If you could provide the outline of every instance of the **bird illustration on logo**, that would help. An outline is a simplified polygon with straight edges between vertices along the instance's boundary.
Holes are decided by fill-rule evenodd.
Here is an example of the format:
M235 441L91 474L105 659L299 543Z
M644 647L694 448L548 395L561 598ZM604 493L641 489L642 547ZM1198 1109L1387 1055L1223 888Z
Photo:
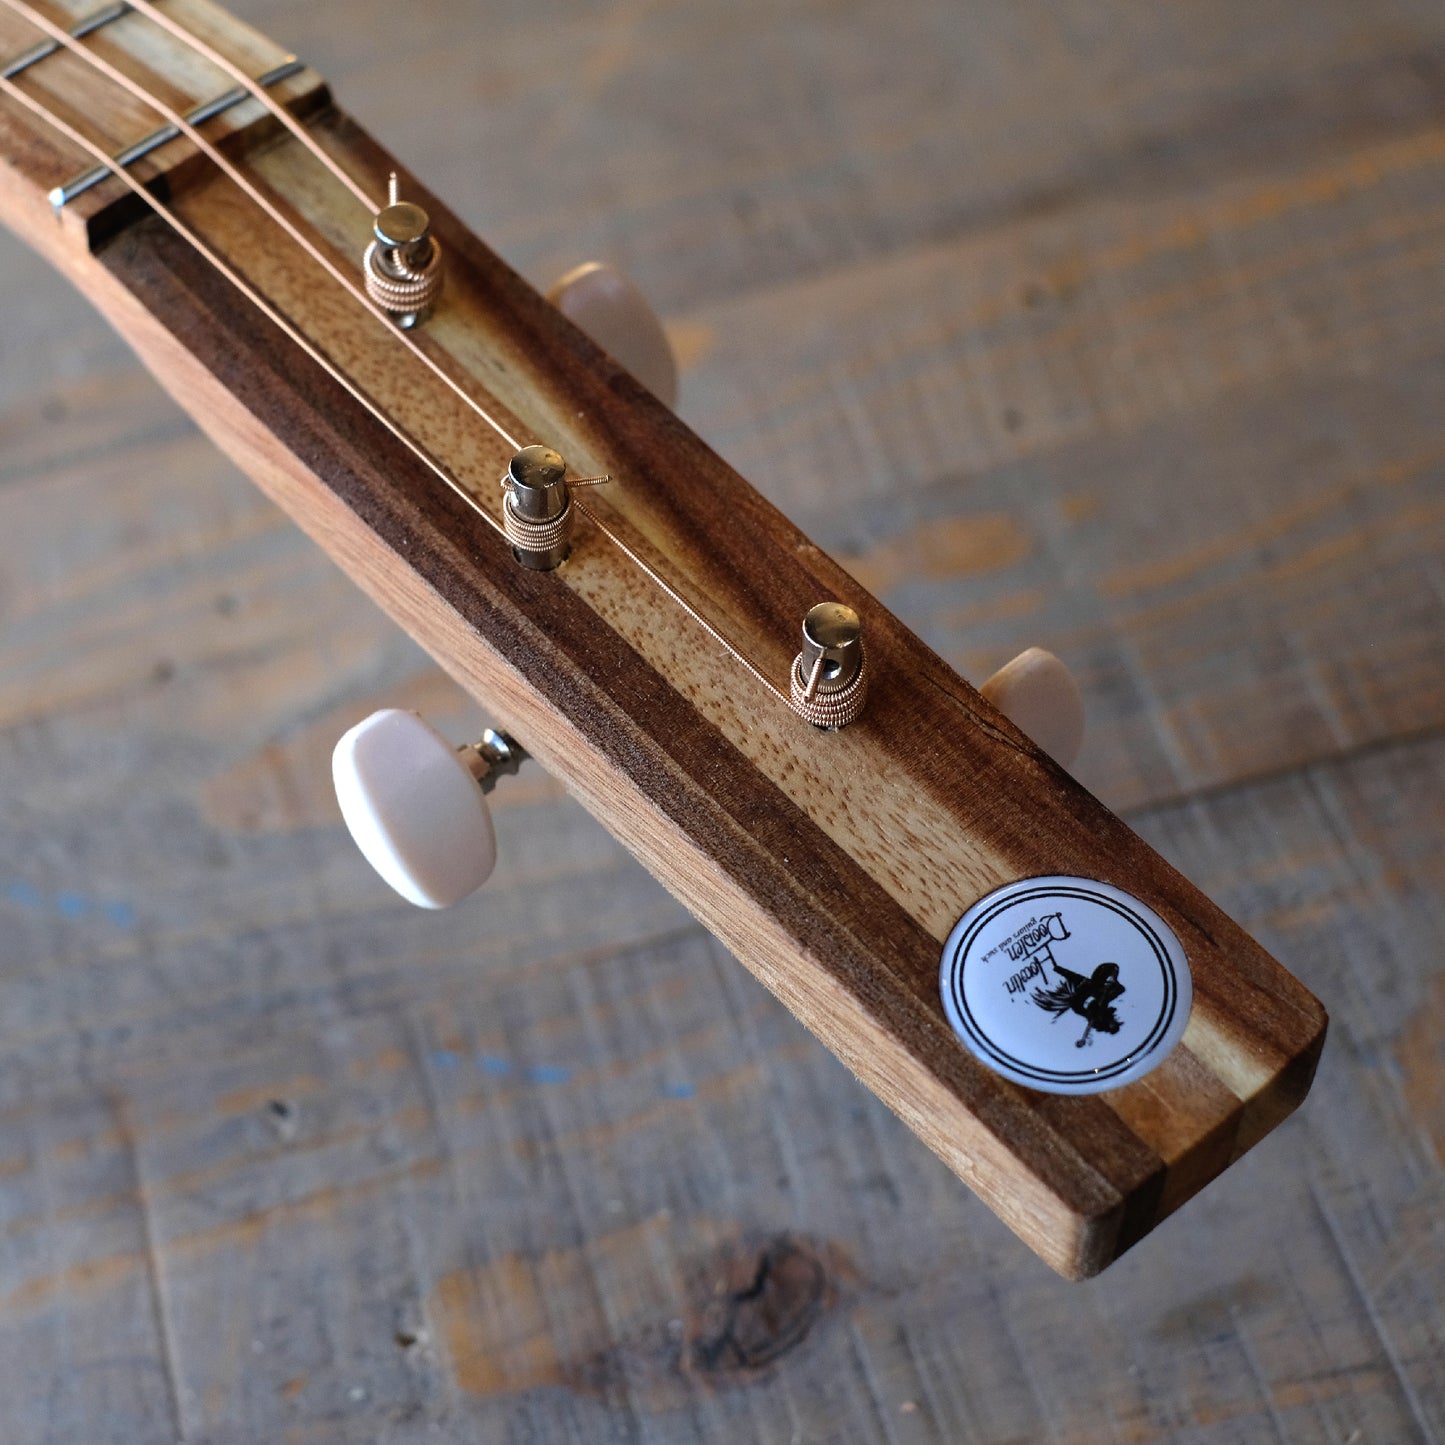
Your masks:
M1092 1032L1115 1034L1120 1031L1121 1023L1112 1005L1126 990L1119 980L1119 966L1113 962L1102 962L1089 977L1061 966L1050 958L1051 965L1063 981L1051 988L1036 987L1031 995L1035 1004L1053 1014L1055 1024L1067 1013L1077 1014L1087 1022L1084 1033L1075 1043L1076 1048L1092 1045Z

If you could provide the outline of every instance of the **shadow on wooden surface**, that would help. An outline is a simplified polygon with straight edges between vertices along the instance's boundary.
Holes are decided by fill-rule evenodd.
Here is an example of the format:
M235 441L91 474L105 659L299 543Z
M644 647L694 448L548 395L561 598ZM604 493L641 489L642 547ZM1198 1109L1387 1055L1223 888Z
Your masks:
M1120 7L899 5L477 8L249 4L236 8L318 65L352 108L536 281L594 253L631 265L683 343L683 415L972 678L1038 641L1077 667L1093 717L1080 775L1327 1002L1335 1028L1305 1110L1102 1278L1078 1287L1052 1277L561 792L533 768L496 795L501 864L487 895L456 914L419 916L381 892L341 833L324 777L334 735L382 701L420 707L459 735L479 718L191 429L59 280L0 237L0 1339L7 1440L250 1441L1330 1441L1344 1444L1445 1439L1445 916L1445 565L1445 19L1434 5Z

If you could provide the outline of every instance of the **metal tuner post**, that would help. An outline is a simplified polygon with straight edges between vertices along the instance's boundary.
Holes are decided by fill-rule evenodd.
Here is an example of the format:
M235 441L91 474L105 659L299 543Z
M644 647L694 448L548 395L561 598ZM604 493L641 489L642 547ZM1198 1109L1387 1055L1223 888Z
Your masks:
M842 603L824 602L809 608L802 625L803 645L790 673L790 701L800 716L821 729L836 730L846 726L859 716L866 700L867 680L859 614Z
M390 176L388 204L374 217L373 238L363 256L363 269L366 291L375 304L388 312L404 330L418 326L428 316L443 285L442 254L438 241L431 235L429 214L417 204L400 201L397 175Z

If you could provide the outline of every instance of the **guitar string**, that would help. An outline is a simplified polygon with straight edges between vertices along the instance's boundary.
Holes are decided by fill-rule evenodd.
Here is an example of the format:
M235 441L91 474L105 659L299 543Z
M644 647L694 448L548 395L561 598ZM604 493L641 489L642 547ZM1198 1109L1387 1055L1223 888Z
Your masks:
M127 0L133 9L186 45L241 85L313 155L374 214L382 208L335 158L321 146L303 125L242 67L204 39L162 11L149 0Z
M516 451L520 444L380 309L235 168L225 156L178 112L21 0L1 2L164 117L216 163L234 184L296 243L375 316ZM148 190L134 181L103 148L94 145L44 107L28 106L89 152L180 232L208 261L356 397L495 529L505 536L505 530L454 477L407 435L289 324L167 208L157 203ZM575 497L572 505L619 551L775 698L792 707L791 698L769 676L654 568L601 515ZM304 131L298 131L307 150L321 158L368 206L372 204ZM255 82L223 57L213 62L255 91ZM264 90L258 97L270 114L291 119ZM184 28L168 21L161 27L190 43L195 41ZM4 90L29 101L8 79ZM196 51L211 60L211 47L197 44ZM142 2L140 10L150 16L154 8Z
M499 535L504 535L502 524L485 511L470 494L426 449L389 418L379 405L246 280L207 245L204 240L101 147L8 78L0 74L0 90L105 167L180 235L209 265L345 389L478 513Z
M313 242L306 238L282 211L263 196L258 188L182 114L24 0L0 0L6 6L167 120L206 154L241 191L376 318L391 331L397 331L388 313L371 301L364 291ZM466 404L472 407L513 451L520 450L520 443L449 375L446 370L404 333L398 333L416 356Z
M151 0L131 0L132 7L246 89L323 167L373 210L379 209L335 157L322 146L314 135L234 60L158 8ZM571 505L665 594L774 696L791 705L790 697L634 549L600 514L574 496ZM401 338L415 349L415 343L403 333Z
M158 8L151 0L131 0L132 8L190 48L237 83L244 87L321 165L374 211L379 209L337 159L321 145L314 135L233 59ZM760 683L782 701L791 703L790 694L772 682L761 669L721 632L588 505L573 496L573 507L721 646Z

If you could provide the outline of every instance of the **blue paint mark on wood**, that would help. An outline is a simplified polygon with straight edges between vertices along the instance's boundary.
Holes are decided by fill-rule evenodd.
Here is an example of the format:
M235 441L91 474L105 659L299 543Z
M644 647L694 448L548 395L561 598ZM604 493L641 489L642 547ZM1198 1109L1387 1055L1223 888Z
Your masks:
M31 884L21 881L14 881L6 885L6 900L22 907L38 907L42 905L42 899L38 890Z
M26 880L11 880L5 884L0 894L7 903L18 907L56 914L69 921L97 919L121 928L135 928L137 921L135 909L124 901L91 899L81 894L69 891L50 895Z
M517 1077L528 1083L539 1085L559 1085L571 1082L575 1072L567 1066L556 1064L522 1065L504 1056L480 1051L474 1056L476 1064L482 1072L494 1078ZM684 1081L661 1084L660 1095L666 1099L685 1100L695 1098L697 1091L694 1084ZM453 1067L457 1057L448 1050L432 1054L433 1062L443 1061L442 1067Z

